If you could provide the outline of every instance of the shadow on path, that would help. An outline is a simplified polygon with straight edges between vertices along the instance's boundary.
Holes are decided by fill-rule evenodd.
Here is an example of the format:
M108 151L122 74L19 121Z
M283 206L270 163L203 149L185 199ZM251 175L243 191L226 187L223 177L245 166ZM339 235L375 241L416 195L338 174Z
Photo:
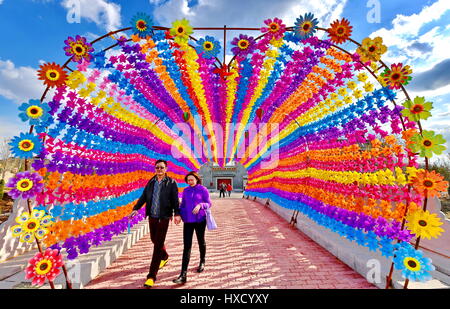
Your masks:
M154 289L190 288L232 289L273 288L285 289L310 288L344 288L353 289L376 288L364 278L323 248L269 209L256 202L239 198L214 199L212 211L218 225L218 230L206 231L207 254L205 271L199 274L195 272L199 259L199 254L195 235L193 243L190 266L188 272L188 282L184 285L176 285L171 281L179 275L183 248L182 241L182 225L170 224L166 244L169 255L169 262L159 273ZM152 245L148 234L126 252L109 267L87 285L88 289L108 288L125 289L142 288L149 267L152 251Z

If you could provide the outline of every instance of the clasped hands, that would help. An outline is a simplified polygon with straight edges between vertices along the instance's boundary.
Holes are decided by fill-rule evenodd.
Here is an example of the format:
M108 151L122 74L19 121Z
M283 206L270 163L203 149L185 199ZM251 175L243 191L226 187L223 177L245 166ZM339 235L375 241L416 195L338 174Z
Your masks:
M174 222L177 226L178 225L181 223L181 216L179 215L175 215L174 218ZM201 208L201 206L199 203L192 211L193 214L198 214ZM138 213L136 212L138 211L134 210L130 213L129 218L135 217L134 216Z

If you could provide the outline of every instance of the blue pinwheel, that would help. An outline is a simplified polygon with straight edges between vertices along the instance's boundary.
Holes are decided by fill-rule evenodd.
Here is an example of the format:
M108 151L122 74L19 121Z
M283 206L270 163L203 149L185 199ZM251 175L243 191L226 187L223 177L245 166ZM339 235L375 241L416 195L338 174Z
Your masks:
M46 121L50 116L49 112L50 108L48 104L38 101L40 100L32 99L28 102L24 103L19 107L20 112L19 115L20 119L24 122L28 121L30 125L39 125L41 121Z
M202 38L197 41L197 45L195 48L198 54L200 54L203 58L210 59L217 56L219 54L221 47L220 42L215 39L216 38L209 36L204 37L206 38Z
M308 38L312 36L313 36L317 29L318 21L314 16L312 13L308 13L303 16L301 16L297 18L294 26L294 30L295 36L301 40Z
M140 12L141 13L138 13L132 18L131 23L133 34L137 35L141 38L145 39L148 36L152 34L153 21L151 17L144 13Z
M20 133L20 135L13 138L9 144L11 146L11 150L14 156L23 159L29 159L36 155L40 153L43 147L43 143L38 136L32 133Z
M395 252L395 256L393 261L395 268L401 271L403 277L412 281L421 281L423 282L431 280L432 278L429 272L435 270L434 266L431 263L431 259L424 257L422 251L413 249L413 248L402 247Z

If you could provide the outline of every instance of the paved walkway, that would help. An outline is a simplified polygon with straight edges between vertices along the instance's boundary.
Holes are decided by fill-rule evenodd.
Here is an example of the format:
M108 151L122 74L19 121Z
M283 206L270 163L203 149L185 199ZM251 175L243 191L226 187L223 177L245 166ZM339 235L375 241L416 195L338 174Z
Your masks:
M207 254L205 271L199 274L194 271L198 265L199 255L195 235L188 274L188 282L182 286L173 284L172 280L179 275L182 255L182 226L170 225L166 245L170 257L169 262L158 274L158 279L153 289L189 288L225 289L258 288L293 288L344 288L353 289L376 288L361 276L298 230L292 227L283 219L269 209L254 201L241 199L242 194L234 194L231 198L213 199L213 214L219 227L216 231L206 231ZM125 289L142 288L151 258L152 246L148 235L126 252L101 274L87 285L88 289L108 288L117 289Z

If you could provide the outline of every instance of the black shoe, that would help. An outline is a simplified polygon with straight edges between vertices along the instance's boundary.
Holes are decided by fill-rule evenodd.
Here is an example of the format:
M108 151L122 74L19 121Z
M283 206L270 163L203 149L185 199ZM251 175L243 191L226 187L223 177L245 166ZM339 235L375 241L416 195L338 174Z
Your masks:
M178 278L173 280L173 283L180 284L186 283L187 279L187 275L186 271L182 271Z
M198 265L197 272L199 273L203 272L205 265L205 263L204 262L200 262L199 267Z

